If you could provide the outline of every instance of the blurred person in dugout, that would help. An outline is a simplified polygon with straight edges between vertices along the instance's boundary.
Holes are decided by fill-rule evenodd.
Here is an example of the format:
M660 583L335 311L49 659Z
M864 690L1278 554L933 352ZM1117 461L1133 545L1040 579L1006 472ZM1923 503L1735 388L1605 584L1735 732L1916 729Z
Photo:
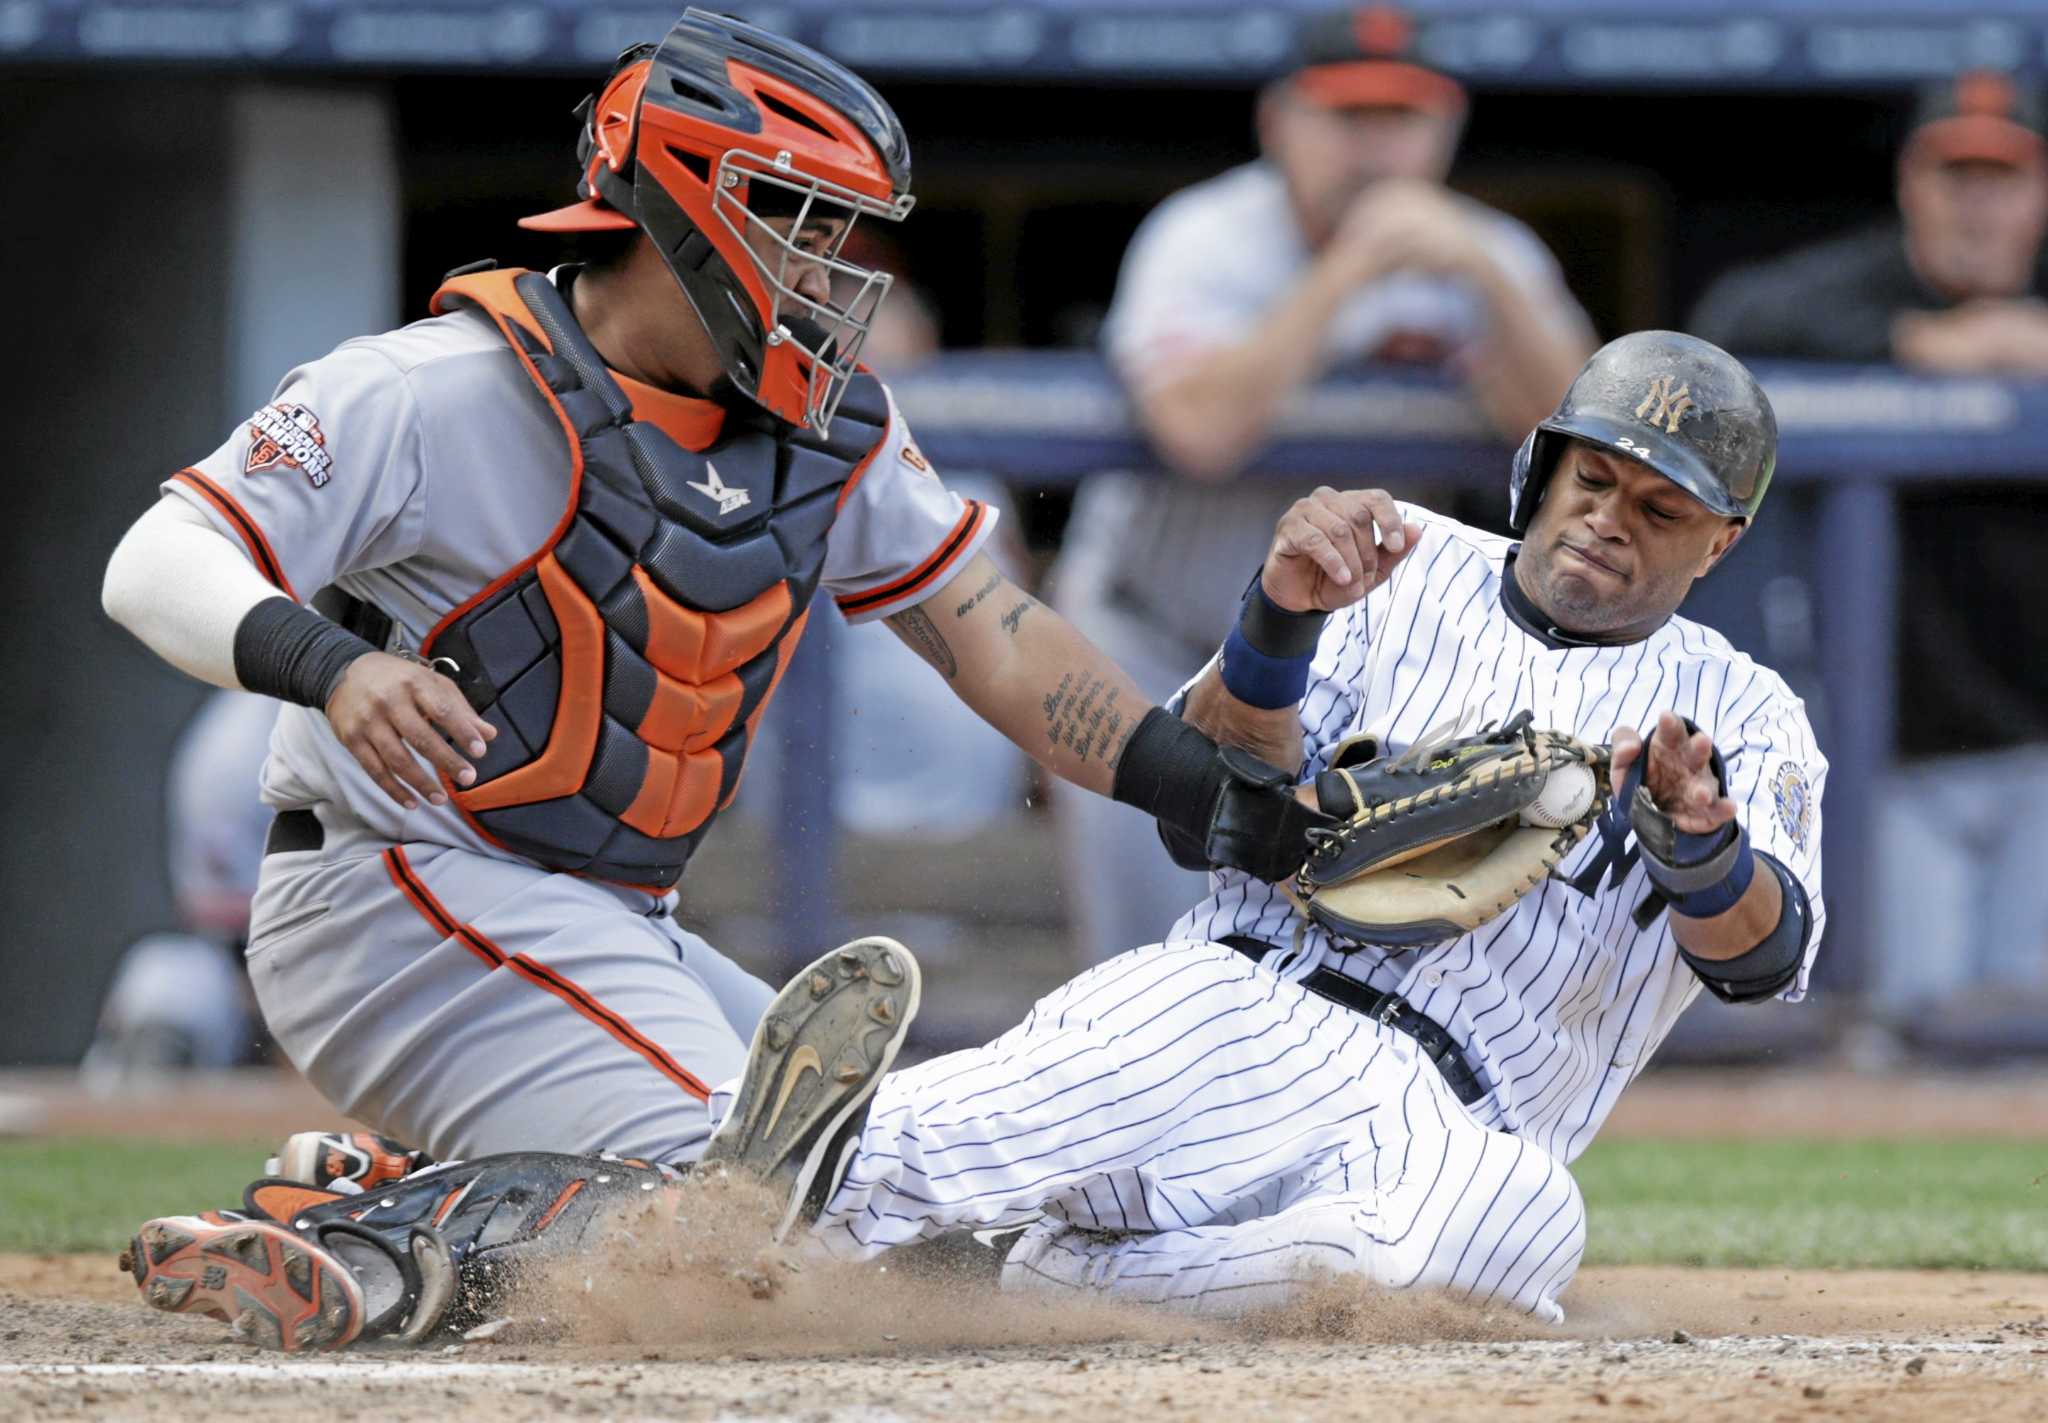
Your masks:
M278 711L275 700L242 691L214 691L178 735L166 774L166 823L169 881L179 928L146 934L123 952L108 986L93 1041L79 1067L84 1084L97 1095L108 1095L164 1072L192 1068L224 1068L264 1062L269 1047L241 961L255 886L272 813L258 798L258 780Z
M1468 104L1462 86L1414 60L1407 17L1385 6L1318 16L1303 27L1297 68L1260 93L1255 117L1262 157L1172 196L1145 219L1127 251L1103 333L1108 355L1169 478L1138 472L1095 475L1080 488L1048 600L1131 673L1148 696L1165 697L1203 666L1230 625L1282 511L1318 481L1239 475L1295 391L1337 367L1372 361L1441 364L1461 377L1505 442L1519 441L1555 404L1594 346L1593 330L1543 243L1521 223L1445 188ZM1142 815L1053 789L1064 880L1082 954L1093 961L1158 938L1205 889L1203 877L1174 867ZM1362 449L1359 478L1380 483Z
M2038 1036L2048 987L2048 884L2040 847L2048 841L2048 664L2023 628L2029 612L2048 605L2048 488L2005 481L1979 485L1944 483L1901 492L1899 764L1879 796L1882 912L1874 986L1878 1007L1911 1033L1939 1025L1929 1008L1944 1001L1966 1021L2025 1014ZM2048 375L2048 108L2042 93L1995 73L1972 73L1924 92L1897 164L1897 218L1724 276L1706 294L1692 320L1692 332L1745 356L1880 362L1944 374Z

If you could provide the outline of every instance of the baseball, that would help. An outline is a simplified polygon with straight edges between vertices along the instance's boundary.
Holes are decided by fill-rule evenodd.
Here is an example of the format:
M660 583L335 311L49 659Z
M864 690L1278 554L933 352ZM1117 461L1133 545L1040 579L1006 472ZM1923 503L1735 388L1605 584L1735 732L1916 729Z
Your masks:
M1561 767L1551 773L1536 800L1521 812L1520 819L1524 825L1548 828L1557 828L1577 820L1592 804L1597 789L1593 770L1583 764L1573 763Z

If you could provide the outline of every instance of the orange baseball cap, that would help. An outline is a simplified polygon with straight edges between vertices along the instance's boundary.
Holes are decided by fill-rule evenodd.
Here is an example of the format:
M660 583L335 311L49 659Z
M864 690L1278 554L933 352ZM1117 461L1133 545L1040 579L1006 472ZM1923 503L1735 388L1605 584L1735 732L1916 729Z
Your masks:
M2043 100L2039 90L2017 83L2012 76L1994 71L1975 71L1922 93L1914 126L1905 150L1906 161L1957 162L1989 162L2015 167L2041 166L2048 161L2048 136L2044 136Z
M1414 48L1414 26L1405 12L1385 4L1330 12L1308 21L1299 38L1300 63L1290 80L1297 92L1314 104L1331 108L1387 107L1412 109L1454 117L1461 116L1467 107L1466 91L1457 81L1417 61Z

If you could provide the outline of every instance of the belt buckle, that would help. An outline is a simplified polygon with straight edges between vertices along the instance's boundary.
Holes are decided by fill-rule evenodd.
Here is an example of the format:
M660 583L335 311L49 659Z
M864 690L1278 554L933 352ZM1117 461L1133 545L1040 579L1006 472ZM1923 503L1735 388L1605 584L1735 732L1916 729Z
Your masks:
M1374 1020L1383 1027L1393 1027L1393 1020L1403 1008L1403 1002L1398 995L1388 994L1380 1006L1373 1014Z

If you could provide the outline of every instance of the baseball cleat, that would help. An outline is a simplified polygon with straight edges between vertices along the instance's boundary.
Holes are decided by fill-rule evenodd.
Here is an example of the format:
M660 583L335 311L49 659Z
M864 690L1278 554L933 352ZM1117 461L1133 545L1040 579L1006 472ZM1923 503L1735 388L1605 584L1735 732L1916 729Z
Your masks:
M892 939L860 938L818 959L786 985L767 1010L755 1032L731 1110L706 1147L703 1165L722 1164L760 1179L781 1194L785 1204L773 1233L779 1242L802 1214L814 1217L834 1189L855 1144L857 1120L900 1049L920 1000L920 972L908 950Z
M390 1137L368 1132L308 1132L291 1134L265 1166L266 1176L291 1180L318 1189L353 1194L393 1182L434 1163L424 1152L408 1148Z
M241 1340L288 1352L341 1349L361 1333L365 1317L363 1293L347 1268L324 1250L278 1226L261 1221L238 1221L217 1216L161 1217L144 1225L120 1258L121 1267L133 1276L148 1305L170 1313L200 1313L228 1322Z

